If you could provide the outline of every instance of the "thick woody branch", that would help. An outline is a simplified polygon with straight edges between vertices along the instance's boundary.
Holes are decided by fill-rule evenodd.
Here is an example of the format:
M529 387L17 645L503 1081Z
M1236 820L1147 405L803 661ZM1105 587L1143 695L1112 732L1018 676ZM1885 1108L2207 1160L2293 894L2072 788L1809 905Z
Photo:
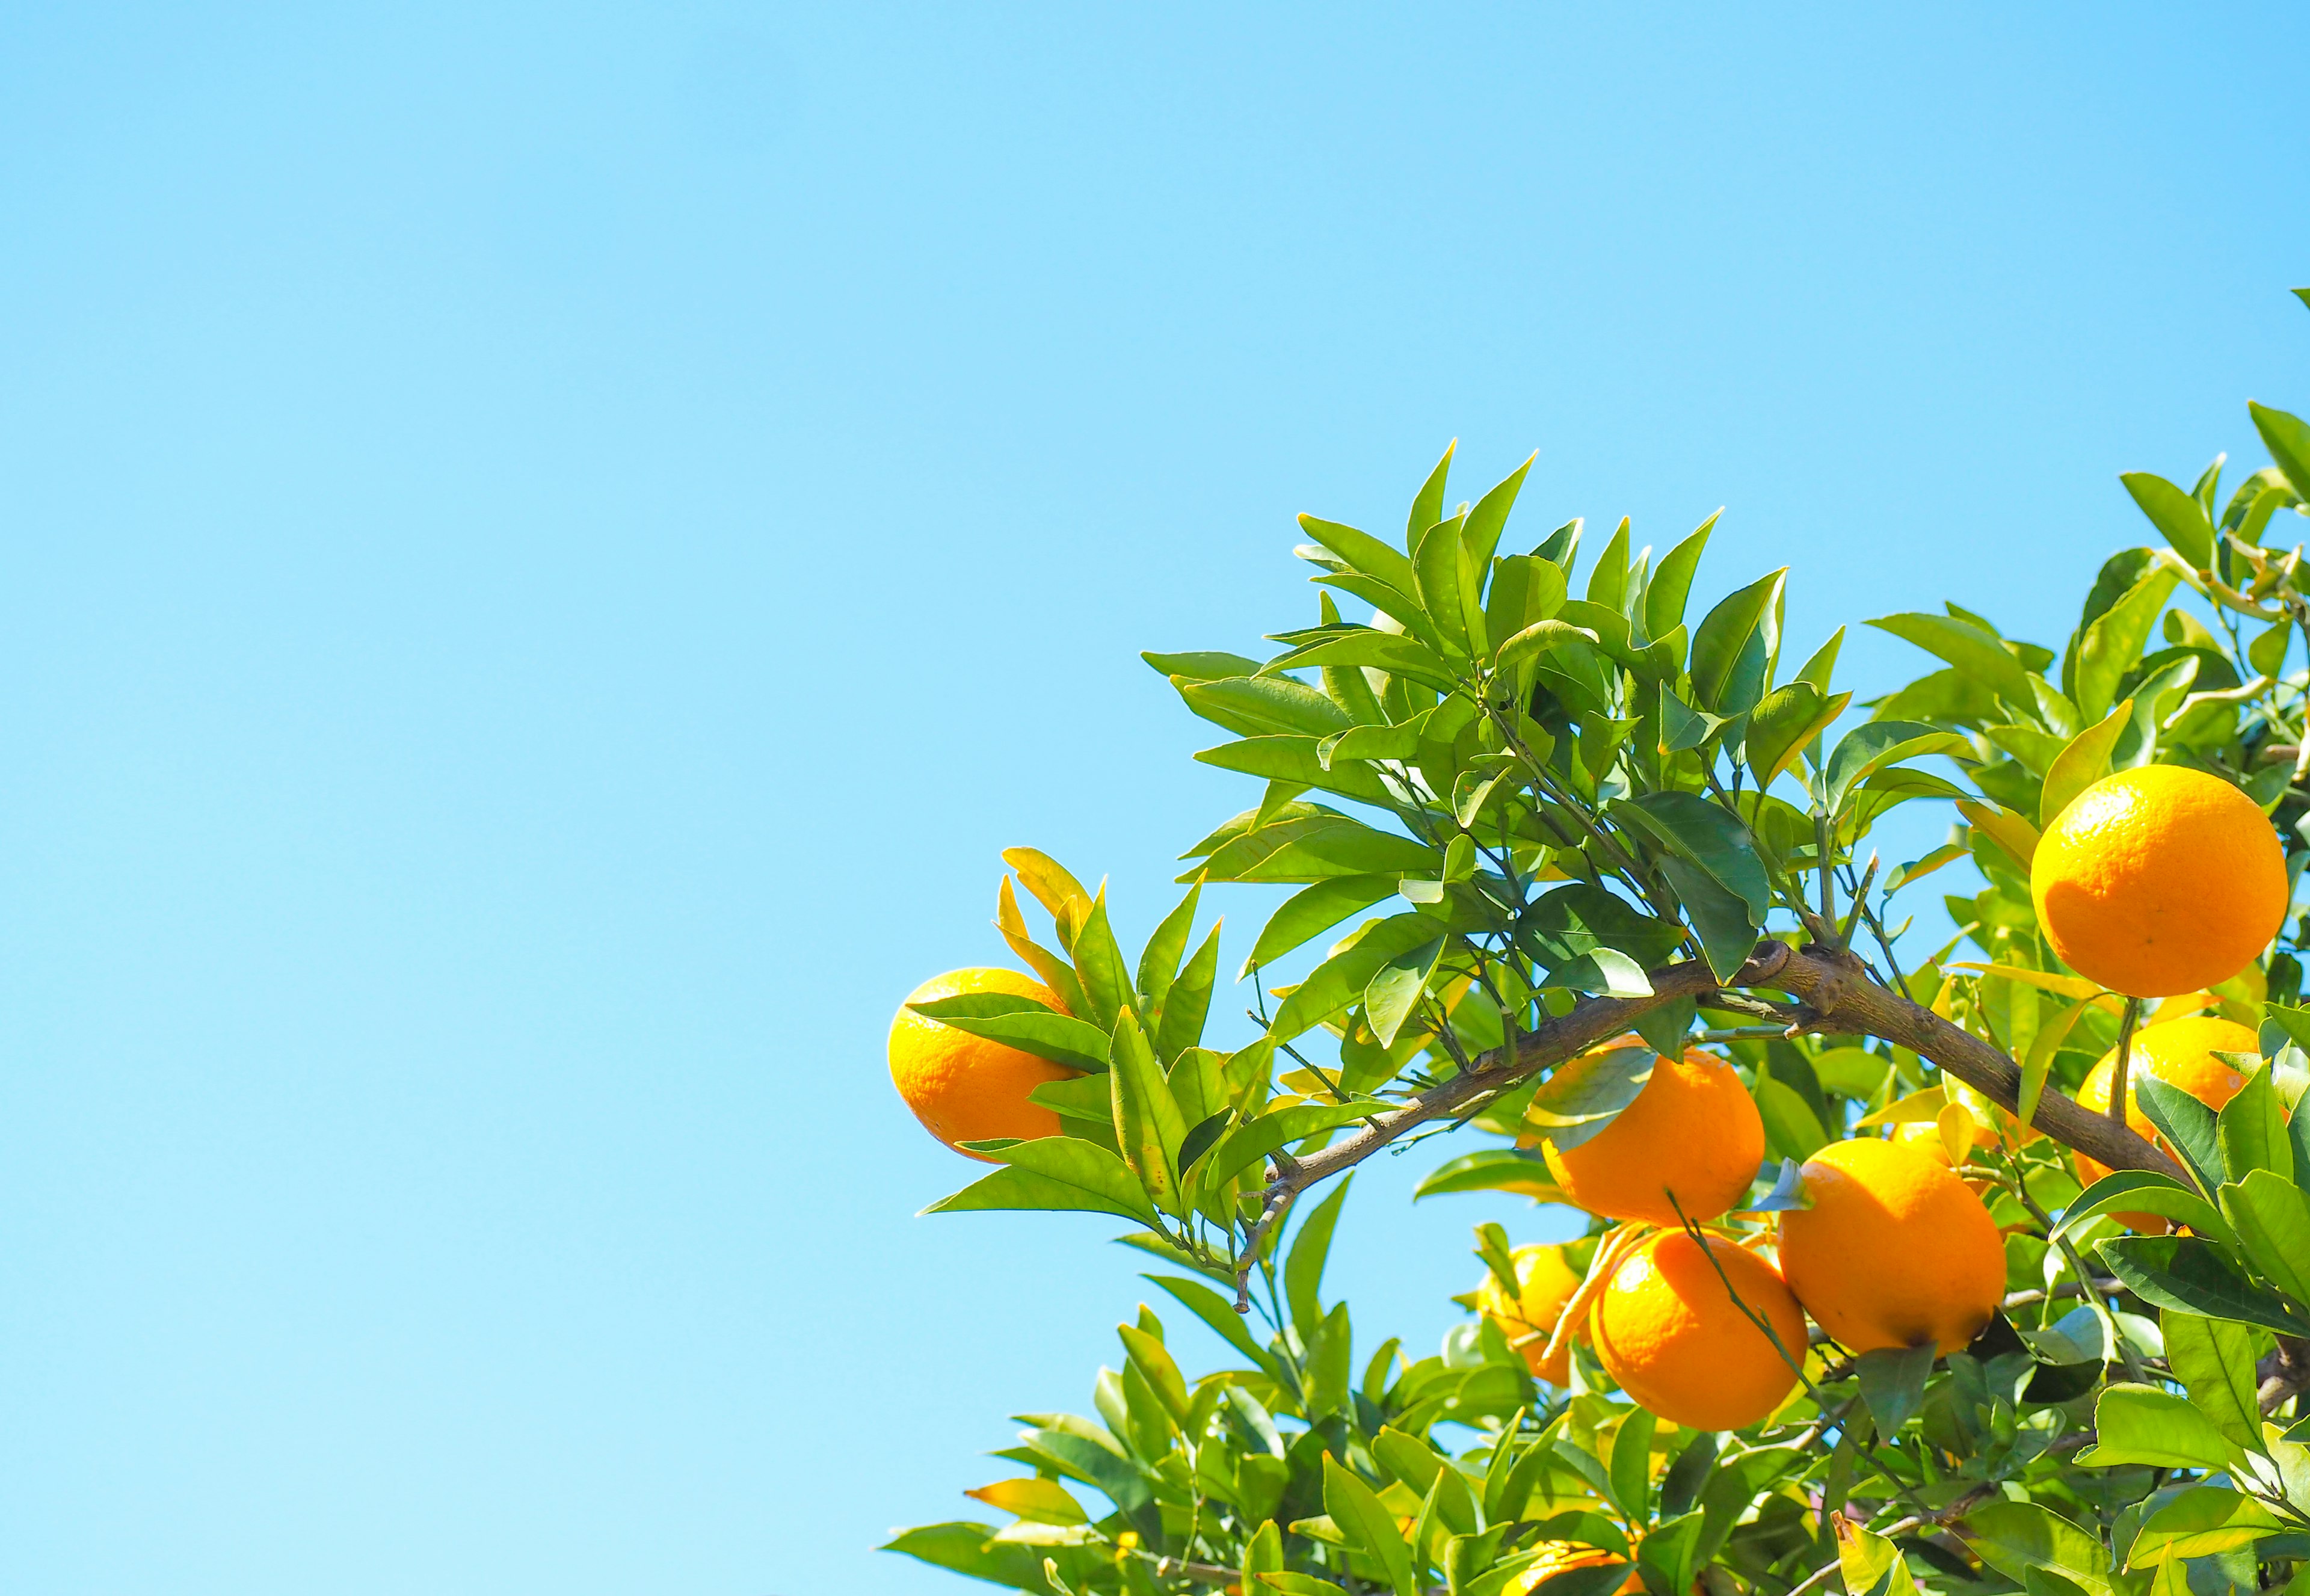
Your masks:
M1719 984L1705 964L1692 960L1650 971L1653 994L1643 998L1591 998L1516 1038L1512 1063L1507 1048L1486 1051L1466 1071L1375 1118L1355 1132L1304 1159L1277 1158L1275 1177L1265 1189L1263 1212L1243 1253L1246 1270L1261 1235L1279 1220L1296 1194L1362 1161L1421 1124L1464 1115L1508 1088L1627 1031L1643 1013L1685 996L1712 1002L1727 987L1785 992L1799 1002L1794 1012L1777 1005L1767 1011L1808 1031L1867 1035L1914 1051L2009 1111L2017 1110L2022 1071L2013 1060L1993 1046L1877 982L1861 961L1847 950L1814 945L1801 950L1767 940L1729 982ZM2126 1127L2049 1088L2041 1093L2033 1127L2113 1169L2138 1169L2186 1177L2175 1160Z

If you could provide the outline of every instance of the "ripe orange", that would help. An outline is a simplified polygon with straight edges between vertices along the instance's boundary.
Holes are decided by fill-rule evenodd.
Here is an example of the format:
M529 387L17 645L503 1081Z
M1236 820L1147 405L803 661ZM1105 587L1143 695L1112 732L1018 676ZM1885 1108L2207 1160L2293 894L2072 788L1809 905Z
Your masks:
M1912 1346L1931 1339L1944 1354L1962 1349L1997 1310L2007 1279L2002 1237L1981 1201L1947 1166L1906 1145L1867 1138L1830 1143L1804 1163L1802 1177L1811 1208L1785 1210L1778 1217L1782 1269L1796 1297L1827 1332L1853 1352Z
M1680 1224L1677 1205L1696 1223L1720 1216L1745 1195L1762 1162L1766 1141L1759 1114L1732 1066L1713 1054L1693 1048L1680 1059L1656 1058L1650 1079L1633 1101L1603 1131L1562 1152L1541 1131L1548 1167L1571 1202L1595 1214L1672 1226ZM1558 1071L1592 1071L1609 1067L1609 1055L1620 1046L1643 1045L1628 1038L1566 1063Z
M1708 1237L1706 1254L1689 1233L1680 1229L1654 1236L1617 1267L1593 1310L1592 1334L1600 1362L1628 1395L1647 1410L1679 1425L1710 1430L1738 1429L1760 1421L1778 1408L1797 1377L1768 1339L1739 1310L1709 1259L1712 1254L1742 1302L1766 1318L1792 1357L1803 1358L1806 1341L1803 1313L1779 1273L1758 1255L1719 1237Z
M2030 882L2037 919L2058 955L2076 971L2110 990L2137 997L2167 997L2223 983L2254 961L2284 923L2289 894L2282 853L2271 822L2243 792L2214 776L2174 766L2152 766L2116 773L2089 786L2046 827L2034 856Z
M2138 1103L2138 1081L2145 1071L2219 1111L2245 1085L2245 1076L2212 1054L2218 1051L2258 1054L2259 1044L2255 1031L2228 1019L2201 1014L2137 1029L2129 1045L2126 1119L2130 1127L2173 1156L2174 1149L2158 1132ZM2114 1048L2094 1065L2076 1095L2080 1106L2106 1115L2116 1055ZM2089 1185L2112 1172L2109 1168L2080 1152L2074 1156L2080 1181ZM2168 1227L2162 1217L2121 1212L2119 1221L2139 1230L2161 1232Z
M1515 1248L1511 1254L1520 1288L1516 1300L1509 1301L1497 1277L1488 1271L1477 1294L1477 1312L1495 1323L1538 1377L1561 1388L1569 1383L1569 1347L1550 1361L1543 1356L1564 1310L1583 1279L1565 1261L1560 1246L1534 1244Z
M1076 1078L1081 1072L998 1042L977 1037L902 1007L892 1022L889 1044L890 1071L900 1095L925 1127L942 1142L982 1161L993 1161L960 1147L961 1142L1005 1138L1031 1139L1056 1134L1062 1130L1056 1112L1028 1099L1038 1084ZM1063 1013L1066 1011L1052 992L1029 976L1009 969L983 967L948 972L921 984L905 1002L923 1002L969 993L995 993L1030 997Z

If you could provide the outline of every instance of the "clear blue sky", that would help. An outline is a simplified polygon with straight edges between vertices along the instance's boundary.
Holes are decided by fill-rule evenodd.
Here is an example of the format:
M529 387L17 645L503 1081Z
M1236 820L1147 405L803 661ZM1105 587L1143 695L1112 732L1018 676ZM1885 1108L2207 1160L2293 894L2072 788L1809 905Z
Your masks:
M1078 1406L1142 1289L1099 1220L910 1215L971 1173L918 1132L888 1086L881 1038L896 1001L926 974L1002 957L988 924L1001 846L1033 842L1112 887L1130 937L1169 905L1176 852L1247 799L1137 648L1237 647L1311 613L1289 517L1303 508L1387 528L1446 439L1483 482L1537 447L1526 530L1628 512L1660 543L1726 504L1705 588L1792 562L1794 637L1948 595L2057 642L2097 560L2139 531L2115 473L2254 455L2244 399L2310 406L2310 236L2300 6L1851 8L716 6L13 7L0 30L0 1588L34 1593L934 1593L959 1582L868 1549L890 1525L956 1515L1020 1410ZM1472 1278L1469 1224L1547 1225L1515 1204L1402 1201L1431 1149L1368 1175L1341 1242L1361 1333L1432 1346ZM1880 688L1914 660L1865 633L1845 653L1853 685Z

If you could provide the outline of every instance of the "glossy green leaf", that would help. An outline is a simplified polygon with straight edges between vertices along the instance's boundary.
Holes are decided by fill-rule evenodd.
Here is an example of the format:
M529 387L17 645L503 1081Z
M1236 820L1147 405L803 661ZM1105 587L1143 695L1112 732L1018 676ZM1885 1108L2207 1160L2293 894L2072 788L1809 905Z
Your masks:
M1407 597L1417 596L1417 581L1411 560L1402 553L1369 534L1346 525L1303 514L1298 517L1298 525L1309 537L1341 558L1357 570L1380 581Z
M2300 1304L2310 1304L2310 1196L2288 1179L2262 1167L2247 1174L2242 1181L2224 1185L2218 1193L2221 1210L2237 1236L2248 1258L2261 1275Z
M1353 1177L1342 1177L1300 1224L1287 1256L1283 1271L1285 1297L1294 1323L1306 1337L1324 1316L1318 1294L1337 1220Z
M1110 928L1103 888L1073 938L1071 948L1075 972L1090 1010L1083 1018L1099 1026L1111 1028L1118 1013L1135 1009L1137 1000L1123 955Z
M1200 885L1194 885L1159 925L1143 948L1138 967L1135 985L1149 1012L1158 1011L1179 971L1192 930L1200 895Z
M2113 751L2132 716L2133 704L2130 698L2112 707L2103 718L2070 740L2050 763L2044 782L2038 818L2039 827L2048 827L2082 792L2111 773Z
M1326 1452L1322 1462L1324 1503L1329 1515L1352 1545L1369 1556L1379 1565L1394 1596L1418 1596L1411 1551L1391 1514L1369 1487Z
M1754 1093L1759 1115L1765 1126L1769 1148L1783 1157L1802 1162L1831 1140L1816 1114L1802 1096L1786 1083L1761 1072L1755 1081Z
M2258 1401L2257 1332L2250 1326L2168 1308L2158 1314L2168 1366L2187 1389L2192 1403L2212 1421L2227 1439L2243 1447L2261 1444L2261 1414Z
M2123 680L2139 663L2153 626L2179 580L2176 573L2164 564L2150 567L2131 589L2085 628L2077 646L2071 695L2082 718L2099 719L2115 702Z
M1497 560L1486 601L1487 636L1497 645L1513 638L1535 622L1553 617L1568 595L1566 577L1560 567L1530 555L1511 555Z
M1285 901L1267 921L1243 967L1242 976L1284 955L1366 907L1395 894L1398 880L1391 875L1342 876L1311 885Z
M1710 873L1680 857L1664 857L1660 863L1688 919L1701 941L1704 958L1718 981L1732 982L1755 948L1759 924L1746 900L1722 887Z
M1971 746L1962 736L1941 728L1918 723L1880 719L1862 724L1840 739L1829 755L1824 771L1828 802L1832 813L1842 809L1849 794L1865 779L1900 761L1919 756L1940 753L1971 755Z
M2217 1114L2217 1136L2221 1163L2227 1181L2240 1182L2255 1170L2270 1171L2289 1184L2296 1175L2286 1113L2267 1065L2248 1071L2245 1084Z
M1210 1156L1206 1181L1218 1184L1231 1179L1270 1154L1325 1131L1368 1118L1389 1110L1394 1105L1376 1100L1358 1100L1346 1103L1300 1103L1281 1107L1241 1124L1228 1134Z
M1615 820L1632 820L1652 844L1695 865L1748 906L1751 925L1761 925L1770 901L1770 886L1750 830L1739 816L1720 804L1693 793L1649 793L1611 806Z
M1483 1191L1510 1191L1543 1201L1564 1201L1543 1158L1537 1153L1512 1148L1488 1148L1457 1157L1438 1167L1418 1184L1413 1192L1414 1201L1431 1196Z
M2310 1314L2285 1297L2249 1283L2230 1265L2218 1244L2200 1236L2120 1236L2098 1242L2094 1249L2117 1279L2152 1305L2236 1321L2294 1336L2310 1336Z
M1258 1345L1248 1332L1245 1316L1236 1313L1229 1300L1203 1283L1177 1277L1150 1275L1142 1277L1161 1287L1222 1339L1250 1360L1255 1367L1280 1379L1280 1366L1272 1354Z
M1777 650L1779 614L1786 573L1783 568L1734 592L1714 607L1693 631L1689 672L1698 706L1727 718L1750 710L1770 685L1765 679L1771 655Z
M1750 714L1744 746L1745 756L1759 789L1766 788L1814 738L1823 735L1850 704L1853 695L1848 692L1827 698L1813 683L1798 679L1767 694Z
M1895 635L1948 662L1964 674L2016 706L2034 709L2035 698L2027 671L2001 638L1969 622L1952 616L1906 612L1871 620L1868 624Z
M2128 1567L2141 1569L2169 1559L2204 1557L2241 1550L2289 1527L2268 1508L2235 1489L2198 1484L2165 1502L2143 1522L2129 1550Z
M1446 692L1458 683L1458 674L1446 660L1417 637L1364 626L1342 625L1300 644L1261 667L1261 679L1276 679L1280 672L1294 669L1356 667L1375 669L1409 678Z
M1141 1184L1119 1157L1093 1143L1071 1137L1053 1136L1015 1143L994 1154L1003 1165L968 1187L926 1207L922 1213L1001 1210L1105 1211L1154 1225L1158 1217Z
M1837 1529L1839 1572L1847 1596L1918 1596L1916 1584L1898 1547L1891 1541L1847 1519Z
M2298 496L2310 500L2310 427L2294 415L2249 401L2247 410L2274 463Z
M1154 1043L1157 1057L1168 1063L1200 1043L1210 1008L1218 963L1220 926L1216 923L1166 994L1158 1020Z
M1723 512L1713 513L1690 534L1667 551L1654 568L1646 594L1644 611L1646 636L1654 638L1663 638L1683 620L1691 584L1712 530Z
M1357 1002L1370 980L1385 965L1436 937L1437 921L1414 911L1369 923L1349 946L1317 967L1279 1006L1267 1034L1278 1043L1290 1040Z
M2207 1193L2214 1191L2220 1184L2221 1166L2215 1112L2193 1096L2145 1071L2130 1071L2129 1092L2139 1107L2181 1157L2182 1161Z
M1219 846L1191 876L1218 881L1309 882L1343 876L1371 874L1434 874L1441 866L1440 852L1394 833L1380 831L1350 817L1329 810L1290 813L1272 823L1255 828Z
M1108 1038L1092 1025L1053 1011L1029 998L1008 993L970 993L907 1006L956 1030L999 1042L1077 1069L1097 1071L1107 1068Z
M1494 669L1504 672L1550 651L1568 645L1599 646L1600 638L1595 631L1553 618L1533 621L1503 642L1494 661Z
M1936 1359L1937 1347L1930 1340L1915 1347L1876 1349L1861 1355L1855 1363L1861 1394L1875 1421L1879 1436L1892 1437L1922 1404L1925 1384Z
M2184 1398L2151 1385L2115 1382L2105 1388L2095 1405L2096 1444L2077 1455L2079 1463L2091 1468L2141 1463L2156 1467L2220 1470L2228 1466L2230 1453L2215 1422Z
M2213 563L2214 529L2205 509L2197 499L2167 480L2149 473L2123 473L2120 480L2137 504L2170 545L2197 570L2209 570Z
M2054 1232L2056 1237L2072 1233L2095 1218L2110 1213L2149 1213L2162 1216L2205 1234L2228 1240L2230 1228L2212 1202L2175 1178L2155 1171L2123 1170L2099 1178L2068 1206Z
M1994 1499L1968 1512L1963 1522L1966 1544L1984 1562L2017 1583L2025 1583L2030 1570L2049 1571L2091 1596L2111 1596L2109 1563L2098 1536L2037 1503Z
M1468 514L1463 535L1471 564L1479 571L1488 568L1522 485L1537 455L1537 451L1481 498Z
M1112 1039L1109 1072L1114 1128L1124 1162L1159 1207L1178 1210L1177 1156L1187 1129L1181 1112L1135 1015L1126 1011L1118 1016Z
M1449 942L1441 937L1397 955L1381 966L1367 984L1363 996L1367 1021L1382 1048L1393 1045L1405 1023L1413 1016L1421 995L1427 991Z
M1040 1592L1046 1589L1041 1573L1042 1557L1038 1548L1021 1544L994 1541L994 1527L977 1522L951 1522L903 1530L878 1549L903 1553L933 1566L1019 1590Z
M1232 677L1204 682L1175 681L1180 695L1198 715L1243 736L1294 735L1319 737L1349 728L1353 723L1348 714L1321 691L1288 677Z
M1650 1491L1650 1449L1656 1425L1654 1414L1639 1407L1623 1418L1612 1446L1608 1471L1613 1499L1631 1522L1642 1524L1651 1517Z
M1160 674L1190 681L1204 681L1240 676L1246 677L1255 674L1263 663L1237 654L1215 651L1193 651L1183 653L1142 652L1141 657Z

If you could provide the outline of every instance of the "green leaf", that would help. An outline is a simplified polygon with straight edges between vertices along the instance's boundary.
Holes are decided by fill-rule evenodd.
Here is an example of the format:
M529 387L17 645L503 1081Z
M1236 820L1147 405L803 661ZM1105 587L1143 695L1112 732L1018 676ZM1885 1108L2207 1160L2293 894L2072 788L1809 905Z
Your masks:
M1843 809L1847 794L1863 780L1906 759L1932 753L1971 754L1972 747L1960 734L1924 724L1891 720L1869 721L1841 738L1829 756L1824 771L1828 805L1833 813Z
M2275 464L2297 495L2310 500L2310 427L2291 414L2249 401L2248 409L2252 419Z
M2259 1447L2262 1440L2256 1366L2257 1336L2251 1326L2166 1308L2158 1314L2168 1367L2186 1386L2192 1403L2215 1424L2225 1437L2242 1447Z
M1239 978L1288 953L1359 911L1395 893L1398 878L1384 875L1337 877L1311 885L1285 901L1267 921L1243 967Z
M1855 1362L1860 1391L1881 1436L1891 1438L1922 1405L1925 1383L1938 1355L1935 1344L1930 1340L1916 1347L1881 1349L1863 1354Z
M1438 1167L1417 1184L1413 1193L1414 1201L1435 1195L1498 1190L1515 1192L1542 1201L1562 1200L1542 1157L1514 1148L1488 1148L1457 1157Z
M1294 1323L1307 1338L1324 1316L1317 1296L1335 1225L1352 1179L1351 1175L1342 1178L1299 1226L1284 1266L1285 1297Z
M1413 558L1422 605L1436 629L1447 652L1460 657L1477 657L1483 650L1483 638L1470 634L1469 617L1472 611L1481 627L1481 611L1461 534L1463 523L1456 517L1434 524L1420 538Z
M1694 532L1670 550L1654 568L1646 595L1644 611L1646 637L1663 638L1682 620L1693 578L1710 534L1722 513L1721 509L1708 516Z
M1203 1283L1179 1277L1148 1275L1142 1277L1163 1288L1217 1334L1252 1362L1253 1366L1274 1378L1281 1378L1280 1367L1272 1355L1257 1345L1250 1336L1243 1315L1238 1314L1226 1298Z
M1786 573L1785 567L1731 594L1710 611L1693 634L1689 675L1698 706L1729 718L1752 709L1769 685L1766 679L1770 659L1777 649L1780 611Z
M1660 863L1690 924L1700 938L1704 958L1718 981L1731 982L1753 950L1760 926L1745 899L1723 888L1710 874L1682 859L1670 856Z
M2165 1560L2216 1556L2245 1548L2288 1526L2265 1506L2236 1490L2210 1485L2195 1485L2166 1502L2149 1516L2133 1540L2128 1557L2129 1568L2147 1568Z
M1028 997L1005 993L971 993L907 1005L910 1010L967 1034L987 1038L1080 1070L1094 1071L1106 1070L1108 1039L1096 1027L1057 1012Z
M1801 667L1793 679L1808 682L1826 695L1830 691L1833 672L1845 635L1845 628L1840 626Z
M2175 1177L2156 1172L2124 1169L2099 1178L2068 1206L2053 1233L2056 1238L2074 1232L2093 1219L2108 1213L2147 1213L2163 1216L2204 1234L2230 1240L2230 1228L2214 1204Z
M2218 1193L2222 1212L2236 1233L2248 1259L2263 1277L2300 1303L2310 1302L2310 1196L2287 1178L2263 1168L2252 1171L2240 1182L2224 1185Z
M1103 1028L1112 1028L1118 1013L1135 1010L1137 999L1122 953L1110 928L1103 887L1073 939L1070 950L1077 976L1090 1011L1084 1018Z
M1626 1415L1614 1441L1609 1468L1613 1500L1631 1522L1640 1524L1650 1519L1650 1449L1655 1427L1654 1416L1641 1407Z
M1540 1129L1561 1153L1576 1147L1601 1132L1637 1097L1650 1079L1658 1056L1648 1047L1629 1045L1593 1053L1563 1063L1540 1085L1526 1111L1526 1123Z
M1071 1137L1053 1136L1019 1142L993 1153L1003 1165L970 1186L929 1205L922 1213L1010 1210L1107 1212L1155 1225L1158 1217L1138 1179L1116 1155L1093 1143Z
M1368 1485L1352 1474L1326 1452L1322 1459L1324 1503L1329 1515L1352 1544L1377 1561L1396 1596L1418 1596L1411 1553L1392 1515Z
M1298 525L1310 538L1340 557L1353 568L1376 579L1407 597L1417 595L1417 582L1410 559L1380 540L1354 528L1304 514L1298 517Z
M1585 596L1587 603L1615 613L1625 613L1623 604L1629 572L1629 520L1624 516L1602 551L1598 554Z
M1194 875L1217 881L1308 882L1342 876L1370 874L1434 874L1441 866L1440 852L1397 834L1380 831L1350 817L1326 809L1303 812L1286 812L1281 818L1238 835L1218 847Z
M1159 1011L1172 982L1176 980L1192 929L1200 895L1200 884L1194 885L1172 912L1161 923L1143 948L1135 984L1149 1013Z
M1660 696L1660 733L1657 744L1662 754L1672 754L1700 747L1732 723L1687 706L1672 689L1663 684Z
M2216 1112L2194 1097L2145 1070L2130 1071L2129 1091L2146 1116L2173 1147L2205 1191L2213 1192L2219 1185L2221 1167Z
M1471 564L1479 572L1489 566L1523 482L1537 455L1537 451L1481 498L1468 515L1463 535Z
M1190 961L1166 994L1157 1026L1154 1047L1158 1057L1168 1063L1200 1043L1207 1018L1218 966L1220 925L1215 923Z
M1646 969L1666 959L1681 940L1675 928L1643 914L1604 889L1576 883L1552 889L1533 901L1519 917L1515 935L1518 947L1546 969L1546 984L1620 996L1646 996L1652 990Z
M2292 1182L2295 1173L2286 1114L2267 1065L2250 1071L2244 1084L2217 1115L2217 1136L2222 1166L2228 1181L2240 1182L2254 1170L2271 1171L2286 1182Z
M1524 627L1501 645L1493 664L1495 671L1506 672L1551 649L1575 643L1594 646L1601 646L1597 632L1555 619L1542 619Z
M1279 1006L1267 1035L1279 1043L1288 1041L1354 1004L1375 975L1391 961L1435 938L1437 922L1415 911L1368 923L1352 943L1318 966Z
M1174 681L1183 698L1200 716L1243 736L1287 735L1324 736L1353 725L1348 713L1317 690L1288 677L1264 676L1225 679L1205 682Z
M1141 657L1160 674L1194 682L1255 675L1262 665L1260 661L1232 653L1211 651L1172 653L1142 652Z
M1867 623L1900 638L1941 658L2014 705L2034 712L2035 699L2028 672L2001 639L1979 627L1952 616L1906 612L1873 620Z
M2250 1284L2233 1269L2216 1243L2196 1236L2124 1236L2102 1240L2094 1248L2118 1279L2152 1305L2236 1321L2294 1336L2310 1335L2310 1315L2284 1297Z
M1717 802L1691 793L1660 791L1614 804L1611 811L1616 819L1636 819L1640 835L1700 869L1726 891L1740 898L1749 910L1751 926L1761 926L1771 899L1770 887L1752 835L1739 816Z
M994 1527L977 1522L951 1522L903 1530L878 1549L903 1553L934 1566L1019 1590L1040 1592L1047 1589L1042 1577L1040 1548L1017 1543L994 1540Z
M2039 827L2048 827L2082 792L2111 773L2113 751L2132 716L2133 700L2128 699L2109 709L2106 716L2069 741L2051 762L2045 778L2039 812Z
M1283 1106L1236 1127L1210 1156L1206 1182L1214 1185L1226 1182L1269 1154L1326 1131L1388 1111L1394 1105L1375 1098L1336 1104L1301 1103Z
M2036 1503L1993 1500L1968 1513L1964 1521L1967 1544L1984 1563L2017 1583L2024 1583L2028 1570L2049 1570L2092 1596L2111 1596L2108 1560L2097 1536Z
M1898 1547L1889 1540L1869 1531L1848 1518L1840 1522L1837 1531L1839 1571L1847 1596L1917 1596L1917 1587Z
M1263 666L1260 675L1272 680L1286 670L1315 667L1369 667L1420 681L1443 691L1450 691L1460 680L1452 667L1423 641L1413 636L1359 625L1346 624L1321 629L1320 635L1289 634L1298 646Z
M1817 737L1825 733L1848 706L1854 695L1848 692L1829 698L1810 681L1796 680L1765 696L1750 714L1745 742L1746 758L1761 792Z
M1134 1014L1126 1010L1117 1017L1110 1054L1110 1078L1115 1132L1125 1163L1157 1205L1178 1210L1177 1156L1186 1131L1182 1114Z
M2228 1466L2229 1452L2215 1422L2185 1399L2152 1385L2114 1382L2104 1389L2095 1406L2097 1444L2078 1454L2077 1462L2091 1468L2144 1463L2154 1467L2222 1470Z
M1785 1158L1802 1162L1831 1140L1811 1106L1796 1089L1772 1076L1760 1072L1754 1082L1754 1095L1771 1149Z
M1411 507L1406 528L1406 548L1414 549L1421 533L1443 517L1442 510L1449 471L1456 448L1455 439L1448 444L1438 462L1424 481Z
M1434 976L1448 941L1440 937L1393 958L1379 968L1368 984L1363 995L1368 1023L1382 1048L1393 1046L1404 1024L1412 1016L1420 997Z
M1568 595L1566 577L1561 568L1531 555L1511 555L1497 560L1486 603L1487 636L1495 641L1511 638L1532 624L1555 615Z
M2072 697L2082 717L2092 719L2101 717L2115 701L2123 680L2140 661L2152 628L2180 578L2173 569L2162 564L2150 567L2128 592L2085 628L2077 644Z
M1264 1592L1272 1591L1281 1596L1348 1596L1343 1587L1312 1574L1283 1571L1256 1574L1258 1590L1247 1583L1245 1589L1254 1596L1264 1596ZM1272 1528L1272 1522L1263 1528Z
M2123 473L2120 480L2144 514L2193 569L2206 571L2212 567L2215 535L2210 516L2198 500L2170 481L2151 473Z

